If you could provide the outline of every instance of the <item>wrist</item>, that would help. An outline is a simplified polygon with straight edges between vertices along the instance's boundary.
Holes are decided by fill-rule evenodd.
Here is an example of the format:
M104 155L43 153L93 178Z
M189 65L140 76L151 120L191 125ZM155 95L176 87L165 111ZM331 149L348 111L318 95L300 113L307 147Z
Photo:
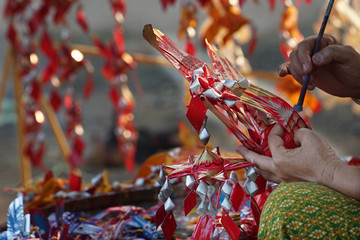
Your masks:
M332 188L334 187L335 180L337 173L342 166L342 164L341 160L339 161L333 161L327 162L327 163L323 169L323 170L321 173L320 180L317 182L325 186Z
M335 169L331 184L329 187L340 192L345 195L351 197L360 201L360 168L354 167L348 165L344 162L343 162Z

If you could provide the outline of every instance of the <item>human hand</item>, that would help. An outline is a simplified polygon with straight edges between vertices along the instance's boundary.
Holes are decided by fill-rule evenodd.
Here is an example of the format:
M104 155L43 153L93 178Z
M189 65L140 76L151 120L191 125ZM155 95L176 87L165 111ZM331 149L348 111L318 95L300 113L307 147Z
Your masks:
M303 181L314 182L329 186L332 182L333 175L337 165L341 163L340 159L335 153L333 149L318 135L310 129L304 128L295 131L294 141L298 147L291 149L286 149L283 142L282 137L284 130L280 124L276 124L269 134L268 139L269 148L272 154L272 157L261 155L248 149L243 146L237 147L237 152L239 153L247 160L254 163L257 172L267 180L278 183L284 181L288 182Z
M309 81L308 89L312 90L317 87L330 94L341 97L349 97L360 98L360 54L350 46L340 44L335 38L329 35L324 35L321 42L318 52L311 57L310 56L315 44L317 36L313 36L305 39L301 42L298 45L290 54L290 61L281 65L278 70L279 76L283 77L290 74L300 83L302 84L305 75L311 73Z

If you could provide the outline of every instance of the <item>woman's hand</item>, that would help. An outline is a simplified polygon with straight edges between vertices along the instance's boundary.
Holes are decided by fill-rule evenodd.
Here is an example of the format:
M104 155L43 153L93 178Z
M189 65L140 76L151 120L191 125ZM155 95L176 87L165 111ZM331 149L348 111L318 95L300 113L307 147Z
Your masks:
M315 182L327 185L331 180L335 167L341 161L330 146L319 136L316 133L309 129L305 128L297 130L294 137L295 142L298 147L293 149L286 149L283 141L281 137L285 131L280 124L276 124L269 134L268 139L269 148L273 157L269 157L255 153L242 146L237 149L240 154L246 159L254 163L257 170L265 179L275 182L279 182L284 181L288 182L301 181Z
M355 49L350 46L340 44L336 39L328 35L324 35L320 45L319 51L311 57L311 53L316 41L316 36L309 37L300 42L290 55L290 62L285 63L280 66L278 72L281 77L291 74L299 83L302 83L305 75L311 73L308 88L311 90L317 87L330 94L341 97L349 97L360 98L360 54Z
M237 151L248 161L254 163L257 172L267 180L278 183L283 181L288 182L294 182L305 181L318 183L327 186L355 199L360 200L360 168L352 167L341 161L329 144L313 131L309 129L305 128L298 129L295 133L294 139L297 147L293 149L286 149L283 142L282 137L284 130L280 124L276 124L270 132L268 138L268 142L269 148L273 157L268 157L249 150L243 146L238 146Z

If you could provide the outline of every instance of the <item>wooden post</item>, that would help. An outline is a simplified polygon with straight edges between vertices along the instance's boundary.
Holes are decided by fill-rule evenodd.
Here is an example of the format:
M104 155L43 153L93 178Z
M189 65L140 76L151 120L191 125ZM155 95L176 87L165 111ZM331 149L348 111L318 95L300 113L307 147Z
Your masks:
M14 90L16 102L17 122L17 131L19 147L20 162L20 166L22 185L26 190L31 187L32 180L31 166L29 158L25 154L24 150L25 144L24 134L25 136L24 129L24 118L22 97L23 95L21 79L20 73L17 65L16 58L15 50L11 49L10 59L11 61L11 67L13 68Z
M46 115L54 134L64 159L68 166L71 171L72 169L70 161L70 157L71 151L68 143L67 140L54 111L52 107L45 97L43 95L41 98L41 104L46 114Z

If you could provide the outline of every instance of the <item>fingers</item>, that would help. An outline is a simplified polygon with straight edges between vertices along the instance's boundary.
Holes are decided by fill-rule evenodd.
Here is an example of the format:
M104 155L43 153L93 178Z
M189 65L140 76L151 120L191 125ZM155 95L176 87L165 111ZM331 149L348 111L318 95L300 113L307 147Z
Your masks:
M291 74L289 69L288 67L290 63L288 62L281 64L278 69L278 73L280 77L285 77L287 75Z
M282 138L284 131L283 127L280 124L276 123L270 132L268 138L269 149L274 156L274 153L278 152L285 149L284 142Z
M243 146L238 146L236 150L236 152L240 153L247 161L254 163L254 165L263 170L269 172L273 172L274 170L274 165L272 159L269 157L262 155L259 154L250 150Z
M255 167L256 172L259 174L265 179L272 182L277 183L278 183L285 181L276 175L263 170L259 168Z
M316 56L316 53L311 59L311 54L316 42L317 36L312 36L303 40L291 53L289 57L291 62L284 66L282 65L279 69L279 76L290 74L301 84L303 83L303 79L306 74L310 74L314 69L314 65L321 64L326 64L324 60L328 60L330 62L338 56L333 56L329 55L328 49L324 54L326 55L321 55ZM331 46L340 46L336 40L336 39L328 35L324 35L321 42L320 49L326 49ZM315 84L311 77L308 87L309 90L313 90L315 88ZM339 50L339 54L341 53Z
M288 67L289 70L291 74L298 82L302 83L302 76L305 74L302 67L303 63L301 63L298 57L299 55L299 51L297 47L294 51L292 51L289 57L290 59L290 63Z
M317 37L316 36L312 36L305 39L300 43L298 45L294 50L292 55L290 55L291 62L296 61L294 64L297 64L297 73L302 75L310 73L312 71L312 67L311 54L316 42Z
M350 46L340 45L331 45L323 49L314 55L312 58L313 63L317 66L321 66L334 62L342 63L346 63L349 59L350 54L344 54L347 52L352 51L352 49Z

